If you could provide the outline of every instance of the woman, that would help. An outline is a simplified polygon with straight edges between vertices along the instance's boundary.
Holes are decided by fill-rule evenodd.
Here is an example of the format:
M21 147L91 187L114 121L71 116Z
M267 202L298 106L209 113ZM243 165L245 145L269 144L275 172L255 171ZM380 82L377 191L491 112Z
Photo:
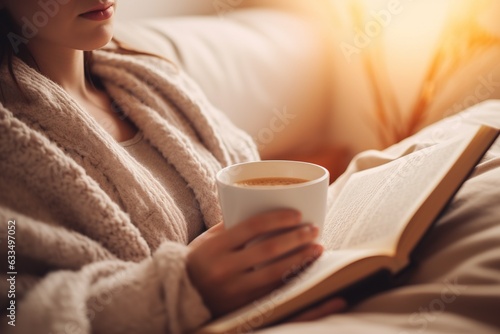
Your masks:
M194 329L213 317L220 316L269 292L281 284L291 268L303 267L318 257L323 248L315 242L318 232L314 226L300 224L300 214L290 210L279 210L255 216L230 230L223 228L214 183L214 175L222 166L258 158L255 148L247 136L233 126L209 104L193 83L169 62L159 57L123 49L89 52L104 47L112 38L115 1L78 1L0 0L2 38L0 52L1 71L0 138L0 186L4 190L0 196L0 219L4 241L8 225L16 226L15 262L8 272L15 272L15 299L2 294L2 310L14 305L16 332L58 333L63 332L178 333ZM299 316L295 320L313 319L343 308L343 301L333 300ZM271 232L281 232L271 239L244 247L250 240Z

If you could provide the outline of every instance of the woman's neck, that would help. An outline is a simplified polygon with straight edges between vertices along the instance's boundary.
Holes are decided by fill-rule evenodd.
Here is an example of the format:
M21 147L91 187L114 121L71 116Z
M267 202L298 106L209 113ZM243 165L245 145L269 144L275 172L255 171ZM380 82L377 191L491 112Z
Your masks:
M89 86L86 80L84 58L84 51L64 48L41 48L31 47L30 51L36 63L35 66L46 76L58 84L71 95L84 97L88 94Z

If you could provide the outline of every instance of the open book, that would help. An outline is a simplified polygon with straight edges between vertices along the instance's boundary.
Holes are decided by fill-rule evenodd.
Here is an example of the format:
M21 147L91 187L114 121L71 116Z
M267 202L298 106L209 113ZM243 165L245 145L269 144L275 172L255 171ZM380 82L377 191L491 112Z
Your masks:
M444 208L497 137L499 130L479 125L468 133L464 133L446 142L433 145L377 167L352 174L333 203L325 228L328 233L323 233L323 241L326 251L314 264L269 295L251 304L213 321L200 329L199 333L246 333L280 320L314 303L341 292L366 278L382 271L395 275L409 265L412 252Z

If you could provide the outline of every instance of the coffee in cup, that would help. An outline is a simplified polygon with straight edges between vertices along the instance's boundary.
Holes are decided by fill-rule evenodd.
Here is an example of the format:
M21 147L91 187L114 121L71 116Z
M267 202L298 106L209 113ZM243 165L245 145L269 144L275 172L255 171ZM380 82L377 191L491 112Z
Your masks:
M235 184L239 186L245 187L262 186L283 186L297 184L302 183L310 181L308 180L299 178L283 177L267 177L265 178L258 178L248 179L236 182Z
M222 169L217 175L217 184L224 223L228 228L244 221L254 215L276 209L294 209L302 213L303 222L315 224L321 232L326 214L327 191L329 183L329 172L323 167L311 163L281 160L270 160L237 164Z

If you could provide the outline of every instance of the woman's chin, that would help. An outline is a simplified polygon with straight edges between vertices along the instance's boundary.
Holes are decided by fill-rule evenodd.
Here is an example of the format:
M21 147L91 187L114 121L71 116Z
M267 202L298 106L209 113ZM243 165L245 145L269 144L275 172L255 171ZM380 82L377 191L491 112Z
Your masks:
M99 49L104 47L110 43L113 37L112 33L102 37L98 39L94 38L92 42L86 44L81 46L80 49L84 51L91 51Z

